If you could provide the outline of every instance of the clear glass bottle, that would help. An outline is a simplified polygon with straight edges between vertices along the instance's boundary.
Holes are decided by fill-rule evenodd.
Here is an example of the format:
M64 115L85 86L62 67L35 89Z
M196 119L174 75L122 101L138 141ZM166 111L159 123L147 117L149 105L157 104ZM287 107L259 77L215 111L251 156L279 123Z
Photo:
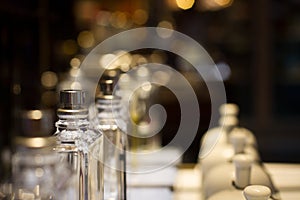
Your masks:
M84 106L84 93L80 90L64 90L60 92L60 101L61 105L57 112L59 119L56 123L57 130L55 134L58 140L58 143L56 149L60 154L62 160L66 160L69 164L72 170L76 174L76 178L73 181L73 193L70 192L70 199L88 200L103 199L103 166L101 162L102 158L102 144L103 138L101 132L91 128L88 118L88 111Z
M104 179L104 195L105 199L114 200L126 200L126 145L127 141L126 132L126 124L120 115L121 103L121 98L113 94L113 80L105 80L100 82L101 94L97 97L96 101L96 105L98 112L97 117L98 125L97 127L103 132L104 136Z
M61 164L59 156L53 149L56 143L56 137L29 137L17 136L14 140L16 147L16 151L13 155L12 160L12 172L13 188L14 194L12 199L21 200L39 200L62 199L66 199L66 192L68 191L69 183L69 179L72 175L71 170L68 170L65 165Z

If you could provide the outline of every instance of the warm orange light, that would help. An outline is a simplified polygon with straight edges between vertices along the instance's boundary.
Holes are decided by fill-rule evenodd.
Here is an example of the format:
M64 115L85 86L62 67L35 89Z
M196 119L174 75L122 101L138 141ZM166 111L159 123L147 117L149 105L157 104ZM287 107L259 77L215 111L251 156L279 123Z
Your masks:
M142 25L146 23L148 19L148 14L145 10L139 9L135 11L132 17L133 22L137 24L138 25Z
M81 64L81 62L79 58L72 58L70 62L70 66L73 68L79 68L80 64Z
M41 82L44 87L49 88L54 88L58 82L58 78L56 74L56 73L49 71L45 71L47 72L43 72L41 76Z
M231 5L232 1L233 0L214 0L216 3L222 7L226 7L230 5Z
M126 27L128 23L128 17L126 13L118 11L115 12L111 15L110 22L113 27L118 28L126 28Z
M231 5L233 2L233 0L202 0L201 3L201 9L204 10L210 10L215 11L213 10L218 10L231 6Z
M95 41L93 34L89 31L83 31L79 33L77 40L79 46L83 48L89 48L93 46Z
M165 28L166 30L162 29L157 29L157 32L159 36L163 38L167 38L171 36L173 32L174 31L169 31L174 29L172 23L168 21L161 21L160 23L159 21L158 28ZM168 30L166 29L170 29Z
M195 1L196 0L176 0L177 6L182 9L186 10L189 9L194 5Z
M43 115L41 111L39 110L33 110L31 111L30 111L27 113L27 117L30 119L37 120L41 119Z

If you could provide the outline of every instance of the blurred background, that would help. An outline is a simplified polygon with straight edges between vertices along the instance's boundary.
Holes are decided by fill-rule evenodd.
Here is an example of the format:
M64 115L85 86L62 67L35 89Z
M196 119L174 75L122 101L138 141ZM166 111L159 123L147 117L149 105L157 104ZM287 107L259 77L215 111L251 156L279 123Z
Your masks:
M12 134L18 134L18 126L17 120L19 111L25 109L48 109L54 113L57 107L57 90L70 80L88 53L99 43L112 35L132 28L148 26L174 29L191 37L197 41L206 49L220 69L225 84L228 102L237 103L240 107L240 124L252 130L257 138L262 159L267 162L300 162L300 90L300 1L296 0L181 0L68 0L34 0L30 1L12 0L1 0L0 7L0 86L1 91L0 108L0 149L10 148ZM210 104L205 86L192 76L192 70L185 66L184 62L168 52L151 51L149 56L143 56L147 60L165 63L187 74L196 89L202 115L210 116ZM172 137L172 132L176 130L180 113L177 102L172 93L162 90L163 95L157 95L156 101L164 105L168 114L167 123L163 130L162 144L167 143ZM184 159L185 162L196 162L199 149L200 138L207 129L209 118L201 119L199 133ZM136 52L131 55L140 54L149 54L149 52ZM136 63L143 62L139 56Z

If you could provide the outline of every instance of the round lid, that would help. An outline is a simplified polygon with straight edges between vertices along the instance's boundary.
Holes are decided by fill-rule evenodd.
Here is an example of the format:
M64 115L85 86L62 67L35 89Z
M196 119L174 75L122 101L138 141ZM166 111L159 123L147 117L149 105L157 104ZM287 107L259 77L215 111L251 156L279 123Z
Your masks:
M225 103L227 104L222 104L219 109L220 115L224 116L225 115L233 115L237 116L239 112L239 108L237 104L229 103Z
M114 84L113 80L102 80L101 82L100 80L100 85L102 94L105 95L111 95L113 94Z
M271 194L271 190L267 187L262 185L251 185L246 187L243 192L244 195L247 200L268 200Z
M60 117L65 118L78 118L78 116L85 118L88 114L88 110L84 107L85 101L85 92L84 92L81 90L63 90L61 91L60 92L60 107L57 111L57 115Z
M103 79L105 80L101 80L99 84L100 85L100 89L101 89L100 95L97 96L97 99L100 100L118 100L122 99L118 96L114 95L114 84L115 84L113 80L109 79Z
M60 100L61 108L68 109L76 109L80 108L84 105L85 99L85 94L83 91L79 90L64 90L60 91Z

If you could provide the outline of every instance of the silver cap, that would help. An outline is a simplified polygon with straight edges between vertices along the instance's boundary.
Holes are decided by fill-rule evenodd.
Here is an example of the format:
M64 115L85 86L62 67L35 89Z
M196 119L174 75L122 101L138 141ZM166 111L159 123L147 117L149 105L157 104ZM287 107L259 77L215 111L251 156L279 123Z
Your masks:
M78 109L83 107L85 99L85 94L83 91L79 90L63 90L61 91L60 92L60 100L61 108L66 109Z

